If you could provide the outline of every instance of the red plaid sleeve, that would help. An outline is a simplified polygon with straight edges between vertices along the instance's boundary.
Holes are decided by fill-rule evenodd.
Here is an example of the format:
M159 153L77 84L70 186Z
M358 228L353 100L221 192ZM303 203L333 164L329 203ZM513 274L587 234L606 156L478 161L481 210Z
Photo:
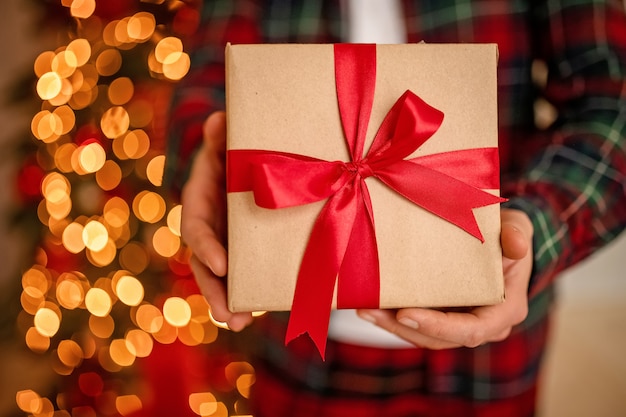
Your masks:
M557 9L552 2L543 2L534 12L536 32L532 41L538 57L547 64L548 78L543 92L544 98L556 108L557 119L552 126L538 135L540 148L529 145L517 148L518 152L529 163L519 177L512 181L504 181L504 192L513 198L508 206L525 210L530 216L534 225L535 272L531 280L530 293L536 294L550 285L557 273L581 260L616 237L626 226L626 18L623 4L618 1L590 2L562 1Z

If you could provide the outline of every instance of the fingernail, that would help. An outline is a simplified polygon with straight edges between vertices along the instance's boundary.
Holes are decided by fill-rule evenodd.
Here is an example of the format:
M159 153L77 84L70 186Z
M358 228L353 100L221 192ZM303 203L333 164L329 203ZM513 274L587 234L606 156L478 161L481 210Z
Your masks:
M208 260L206 260L205 258L204 263L215 276L216 274Z
M407 317L403 317L398 320L403 325L413 329L417 329L419 328L419 324L415 321Z
M359 311L358 314L359 317L371 323L376 324L376 318L371 314L367 312Z

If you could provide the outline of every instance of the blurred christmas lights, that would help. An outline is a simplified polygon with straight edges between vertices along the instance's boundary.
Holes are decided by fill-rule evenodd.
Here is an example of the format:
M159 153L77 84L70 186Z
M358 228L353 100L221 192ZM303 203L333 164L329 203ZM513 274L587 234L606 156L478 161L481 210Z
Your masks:
M36 90L42 108L31 119L31 133L39 141L33 164L25 168L19 184L32 195L38 182L41 198L36 212L44 232L33 265L22 274L21 314L18 320L29 350L50 356L50 366L59 376L74 377L79 394L91 400L76 404L75 393L58 393L55 398L46 398L29 389L15 393L18 408L32 416L65 416L132 415L147 406L139 391L117 388L107 377L133 367L138 358L149 358L156 344L171 344L178 341L187 346L207 345L216 341L220 324L212 320L206 300L198 293L167 293L154 288L154 274L189 275L189 253L180 240L181 205L170 207L160 192L165 161L164 152L155 145L155 128L156 100L145 92L158 84L165 93L190 70L190 59L179 36L188 35L200 18L197 9L179 0L136 0L126 7L133 10L127 17L109 19L98 16L96 0L58 0L76 23L68 34L66 44L40 54L35 60ZM241 398L247 398L254 379L254 369L246 362L237 361L225 364L224 377ZM229 407L212 392L188 392L190 409L199 416L229 416ZM122 72L128 60L141 61L148 81ZM160 23L154 13L156 6L173 15L170 26ZM148 53L128 53L138 47ZM152 6L137 12L142 3Z

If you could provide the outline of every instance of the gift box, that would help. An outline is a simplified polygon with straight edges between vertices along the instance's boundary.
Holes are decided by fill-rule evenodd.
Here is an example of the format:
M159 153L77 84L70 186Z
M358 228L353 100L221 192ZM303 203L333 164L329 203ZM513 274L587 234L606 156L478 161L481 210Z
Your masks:
M227 45L226 54L228 254L228 300L231 311L292 311L288 339L307 331L315 338L324 339L330 308L361 308L446 307L487 305L502 302L504 291L501 259L497 135L496 44L423 44L398 45Z

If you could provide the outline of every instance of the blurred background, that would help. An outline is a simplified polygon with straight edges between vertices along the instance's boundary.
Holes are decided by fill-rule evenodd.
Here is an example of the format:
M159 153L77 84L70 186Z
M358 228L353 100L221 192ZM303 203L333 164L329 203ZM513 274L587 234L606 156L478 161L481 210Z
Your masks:
M160 187L164 160L164 118L171 92L190 67L183 41L198 25L197 3L189 0L1 0L0 13L0 249L0 416L224 416L246 416L248 394L255 372L233 340L209 318L205 301L198 294L187 264L188 255L179 238L180 206L172 205ZM560 281L551 346L544 370L540 417L612 417L626 414L626 357L622 354L626 339L626 281L624 277L625 235L603 251L569 272Z

